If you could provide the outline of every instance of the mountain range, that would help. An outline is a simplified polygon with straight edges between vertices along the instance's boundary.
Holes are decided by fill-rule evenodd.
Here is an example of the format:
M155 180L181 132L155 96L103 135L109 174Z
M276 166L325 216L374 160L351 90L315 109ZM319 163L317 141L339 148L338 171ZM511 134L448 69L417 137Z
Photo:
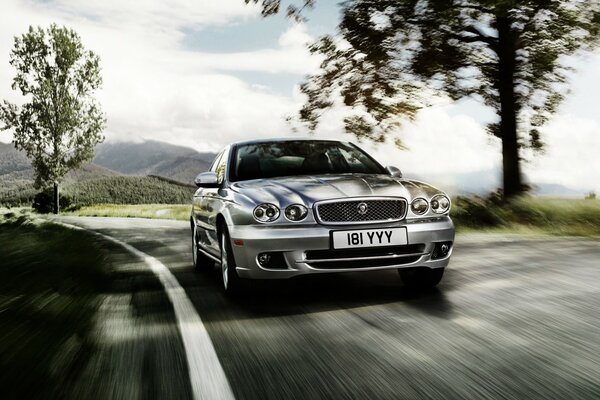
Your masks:
M143 142L109 142L101 144L96 148L96 154L92 163L126 175L144 176L149 175L159 176L191 184L198 173L205 171L209 168L217 154L211 153L201 153L189 148L156 141L145 141Z
M100 144L96 149L93 161L79 169L69 173L66 180L85 180L108 176L121 175L143 176L152 175L164 177L188 184L192 184L195 176L200 172L207 170L215 157L215 153L201 153L189 148L156 141L147 141L137 143L129 142L121 143L111 142ZM13 145L0 142L0 182L17 179L26 180L33 180L33 169L29 160L24 153L15 149Z
M147 141L136 143L119 143L109 142L96 147L96 155L92 162L70 172L66 175L62 185L65 193L76 192L82 184L93 183L105 188L112 183L123 188L130 188L134 183L140 188L155 188L160 185L162 190L180 193L182 185L192 187L194 178L198 173L208 169L216 154L208 153L200 153L188 148L155 141ZM14 204L29 203L38 190L33 187L34 173L31 163L24 153L15 149L13 144L0 143L0 203ZM135 177L145 177L154 176L164 179L160 182L148 177L147 181L131 180ZM124 179L128 176L132 176L130 180ZM119 191L115 187L113 191Z

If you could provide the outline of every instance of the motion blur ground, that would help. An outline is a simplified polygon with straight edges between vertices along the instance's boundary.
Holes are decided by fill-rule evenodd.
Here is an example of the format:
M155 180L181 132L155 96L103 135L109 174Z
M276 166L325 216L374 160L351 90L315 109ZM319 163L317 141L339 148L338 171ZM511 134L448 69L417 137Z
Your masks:
M531 238L482 235L458 237L446 278L436 289L422 293L407 291L393 271L294 278L290 281L258 282L249 296L230 300L221 291L220 272L216 267L209 275L195 273L189 262L189 225L185 222L103 218L66 218L62 220L113 236L160 260L171 270L201 316L232 389L237 399L294 398L381 398L386 399L545 398L596 399L600 393L600 323L595 312L600 305L600 278L597 272L600 247L597 241L577 238ZM105 361L87 365L83 386L89 381L111 391L88 392L101 398L141 398L158 389L159 397L191 397L186 375L206 371L189 371L171 312L162 290L144 268L128 268L127 280L139 284L122 286L121 302L110 308L147 322L131 330L118 315L105 328L112 344L100 346L96 356ZM122 265L135 265L137 261L122 254ZM116 371L126 372L126 379Z
M0 209L0 383L3 399L42 398L64 398L78 377L78 372L86 362L95 345L92 338L94 315L102 298L110 284L111 260L107 256L110 250L89 235L82 235L60 226L29 217L20 213L4 212Z

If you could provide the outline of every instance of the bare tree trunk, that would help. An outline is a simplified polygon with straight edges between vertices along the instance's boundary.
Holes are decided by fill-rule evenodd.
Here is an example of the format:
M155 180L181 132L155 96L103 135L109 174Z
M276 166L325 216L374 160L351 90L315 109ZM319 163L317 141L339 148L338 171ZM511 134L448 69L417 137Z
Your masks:
M500 97L500 131L502 143L503 169L503 185L504 199L509 199L524 192L520 167L519 147L517 133L517 106L515 100L514 79L516 58L515 39L514 35L511 31L511 20L506 17L498 17L497 22L498 26L499 40L498 46L499 66L498 88Z
M59 214L60 210L59 197L59 187L58 183L55 182L54 185L54 194L53 213L55 214Z

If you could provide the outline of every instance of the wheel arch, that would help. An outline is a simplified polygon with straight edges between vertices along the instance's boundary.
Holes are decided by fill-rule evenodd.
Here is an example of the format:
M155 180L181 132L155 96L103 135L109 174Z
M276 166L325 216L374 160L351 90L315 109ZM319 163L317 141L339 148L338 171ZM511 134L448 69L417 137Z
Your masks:
M227 224L225 216L221 213L219 213L216 218L216 223L217 237L220 238L224 228L226 228Z

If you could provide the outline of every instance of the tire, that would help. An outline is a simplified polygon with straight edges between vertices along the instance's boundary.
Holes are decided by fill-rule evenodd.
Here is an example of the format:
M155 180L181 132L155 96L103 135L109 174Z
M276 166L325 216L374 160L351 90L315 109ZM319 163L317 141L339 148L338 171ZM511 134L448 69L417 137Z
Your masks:
M398 271L403 282L407 287L417 289L426 289L435 287L442 279L445 268L439 268L433 269L425 267L423 268L415 268L399 269Z
M193 224L192 233L192 262L194 267L196 271L206 272L211 270L214 266L214 261L204 254L199 248L198 243L198 239L197 228L195 224Z
M234 258L229 234L226 226L222 226L221 232L219 240L221 251L221 271L223 287L224 290L227 295L236 295L242 292L242 281L237 274L236 270L236 266Z

